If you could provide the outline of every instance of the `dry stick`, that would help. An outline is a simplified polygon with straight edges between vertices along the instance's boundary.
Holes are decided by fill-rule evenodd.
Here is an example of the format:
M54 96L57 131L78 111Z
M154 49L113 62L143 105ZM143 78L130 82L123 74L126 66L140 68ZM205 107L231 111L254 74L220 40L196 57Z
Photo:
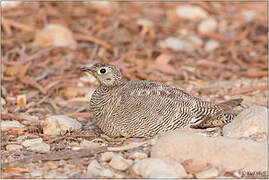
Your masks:
M26 59L25 58L23 62L25 63L26 62L31 61L42 55L44 53L52 50L56 48L57 47L48 47L50 48L46 48L38 51L30 56L29 55Z
M137 143L129 144L125 146L111 147L107 147L89 148L81 149L72 151L56 152L48 154L44 154L32 156L17 160L9 162L4 163L2 164L4 168L19 167L17 166L28 164L28 163L40 161L45 160L45 161L52 160L56 160L69 159L78 158L91 155L102 153L109 151L121 151L133 149L147 144L150 144L152 140L150 140L152 139Z
M241 89L237 91L234 91L226 95L231 96L238 95L247 93L259 90L266 90L268 89L267 85L262 85L264 86L259 86L248 88Z
M87 35L79 34L74 34L75 39L77 40L84 41L88 41L93 42L97 44L101 45L107 49L112 50L113 50L113 47L111 45L104 41L95 37Z
M19 22L9 19L3 19L3 22L9 25L22 30L27 31L34 31L35 29L35 28L25 24L23 24Z

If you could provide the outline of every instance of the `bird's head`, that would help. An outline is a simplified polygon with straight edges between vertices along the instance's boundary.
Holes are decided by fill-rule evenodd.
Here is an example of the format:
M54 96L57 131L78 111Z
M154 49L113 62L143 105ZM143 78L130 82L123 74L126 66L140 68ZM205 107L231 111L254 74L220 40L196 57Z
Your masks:
M123 82L122 75L119 69L113 65L111 64L101 63L97 63L93 65L88 67L83 67L79 69L89 74L94 76L99 82L101 86L105 86L110 87L119 85Z

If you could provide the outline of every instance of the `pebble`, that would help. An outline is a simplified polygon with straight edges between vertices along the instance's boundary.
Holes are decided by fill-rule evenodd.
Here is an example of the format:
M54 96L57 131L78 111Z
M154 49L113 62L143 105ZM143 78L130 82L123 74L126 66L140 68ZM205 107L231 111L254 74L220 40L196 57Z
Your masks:
M211 52L217 49L220 45L218 41L214 40L210 40L208 41L207 41L204 48L206 52Z
M268 128L268 108L260 106L253 106L246 109L239 113L239 115L229 124L223 127L223 134L224 136L237 138L244 137L249 137L257 133L264 133L266 137L268 133L267 126Z
M250 22L254 20L252 19L254 19L256 15L255 11L251 10L246 10L242 11L242 14L246 23L247 21L249 23Z
M80 147L85 148L96 148L101 147L101 145L97 143L90 141L84 140L80 143Z
M162 136L152 148L151 153L151 157L156 158L161 158L172 159L178 162L185 161L192 158L194 164L201 164L208 163L216 167L221 167L225 170L230 171L241 169L247 171L263 171L267 169L267 142L257 142L250 140L240 139L225 137L217 136L219 137L213 137L203 136L197 133L185 132L180 129Z
M109 165L113 168L117 170L124 171L128 169L132 163L132 160L127 160L123 158L123 157L118 154L113 154L113 156L110 162L109 161Z
M199 7L193 6L181 6L176 8L176 14L181 18L191 20L200 20L205 18L208 17L208 13L203 9Z
M43 142L39 143L37 143L32 145L27 148L28 150L41 153L45 153L50 151L50 146L47 144Z
M152 21L144 18L141 18L136 21L138 25L140 25L144 27L152 27L154 24Z
M41 30L36 33L35 36L33 44L33 46L38 48L55 47L68 47L72 49L76 49L77 45L77 43L73 36L72 32L66 27L62 25L58 24L48 24Z
M159 44L162 48L170 48L175 51L183 51L190 52L194 50L194 48L190 42L189 44L189 42L178 37L170 37L164 40L165 41L160 41Z
M1 129L2 131L6 131L10 129L17 128L24 128L24 125L21 124L17 121L2 121L1 124Z
M43 141L42 138L38 138L34 139L28 139L22 142L22 144L24 147L28 147L38 143L41 143Z
M218 176L219 175L219 171L215 168L210 168L212 169L209 169L205 171L200 172L196 174L195 173L196 178L200 178L198 179L203 178L214 178Z
M41 126L43 130L43 133L49 135L59 135L62 133L64 133L71 130L77 130L81 129L82 125L76 120L68 117L66 116L61 115L57 115L55 116L51 116L47 118L43 121L41 122Z
M198 32L201 33L209 33L213 32L217 29L218 25L218 24L217 20L211 17L212 18L208 18L202 21L198 26Z
M8 151L12 151L13 150L14 151L19 150L23 148L21 145L15 144L8 144L6 147L7 152Z
M132 168L132 171L136 174L141 176L144 178L182 178L187 177L187 175L183 167L180 163L175 162L157 158L146 158L148 159L143 159L136 162Z
M114 153L112 152L104 152L106 153L102 153L100 159L102 160L100 161L107 162L111 161L111 160L114 155Z
M144 159L148 157L148 155L146 153L142 152L134 152L130 154L129 157L129 158L134 160L137 159Z
M98 177L111 178L115 176L115 173L110 169L102 167L97 160L92 160L89 164L87 168L87 178L94 178Z

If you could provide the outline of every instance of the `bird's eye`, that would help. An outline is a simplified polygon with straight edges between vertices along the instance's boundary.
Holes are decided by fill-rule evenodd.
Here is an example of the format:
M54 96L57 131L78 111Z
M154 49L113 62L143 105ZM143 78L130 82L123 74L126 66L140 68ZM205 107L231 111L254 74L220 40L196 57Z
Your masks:
M106 69L102 68L101 70L100 68L100 73L102 74L106 73Z

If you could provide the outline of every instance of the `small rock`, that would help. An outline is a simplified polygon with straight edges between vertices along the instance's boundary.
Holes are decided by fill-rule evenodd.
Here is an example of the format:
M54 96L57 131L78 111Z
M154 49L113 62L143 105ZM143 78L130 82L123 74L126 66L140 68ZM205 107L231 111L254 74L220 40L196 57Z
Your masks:
M190 174L194 174L210 169L211 165L210 167L209 164L206 162L194 162L193 159L187 159L189 160L184 161L183 165L185 170L186 170L186 172Z
M33 144L27 148L28 150L41 153L45 153L50 151L50 146L48 144L41 142L42 143L37 143Z
M170 37L168 38L163 41L159 42L159 45L163 48L170 48L175 51L183 51L190 52L194 50L194 48L191 43L190 43L187 41L177 37Z
M51 116L45 119L45 120L41 122L41 126L44 134L53 135L59 135L68 131L81 129L82 125L76 120L68 117L66 116L61 115L57 115L55 116Z
M155 24L153 22L147 19L142 18L137 20L137 24L144 27L151 27Z
M92 178L101 177L110 178L114 177L115 174L114 173L111 169L105 168L100 165L97 160L92 160L89 164L87 168L87 178Z
M26 95L24 94L20 95L18 95L17 98L17 102L18 106L22 107L26 105L27 104Z
M242 10L242 14L244 18L244 19L246 22L250 22L254 20L252 19L254 19L256 14L255 15L255 11L249 10L244 10L243 12Z
M218 48L219 46L219 42L215 40L210 40L206 42L205 47L204 46L205 51L210 52L211 52Z
M198 25L198 32L201 33L208 33L213 32L217 29L218 25L218 22L213 18L209 18L204 20Z
M1 124L1 129L2 131L6 131L10 129L17 128L24 128L24 125L21 124L17 121L2 121Z
M12 151L13 150L14 151L19 150L23 148L21 145L15 144L10 144L6 146L6 150L8 151Z
M208 163L215 167L221 167L227 171L232 171L238 169L249 171L264 171L267 167L267 159L268 155L267 150L267 142L257 142L250 140L239 139L217 136L219 137L214 137L202 136L196 133L185 132L179 129L165 135L161 137L155 145L153 145L151 152L151 157L156 158L161 158L172 159L178 162L182 162L192 158L194 164L203 164Z
M127 160L125 159L121 156L117 154L114 154L109 164L111 167L117 170L123 171L127 170L132 163L132 160Z
M133 152L133 153L129 155L129 158L134 160L135 159L144 159L148 157L148 155L146 153L142 152Z
M31 176L34 177L41 177L42 176L42 172L32 171L34 172L30 172Z
M57 47L68 47L72 49L76 49L77 45L77 43L73 37L73 35L71 31L69 29L62 25L56 24L48 24L42 30L37 32L34 39L33 46L37 47L38 48L43 48L56 46Z
M38 143L41 143L43 141L42 138L37 138L35 139L28 139L23 142L22 141L22 145L25 147L28 147Z
M217 169L215 168L211 168L211 169L197 173L198 174L195 174L196 177L200 179L201 178L213 178L217 177L219 173Z
M199 7L191 6L181 6L176 8L176 14L181 18L187 19L190 20L198 20L203 19L207 17L208 17L208 13L203 9Z
M23 141L28 138L27 137L26 135L22 135L24 136L20 136L16 138L16 143L21 144L22 142Z
M254 106L244 110L229 124L225 126L224 125L223 132L224 136L239 138L240 137L249 137L257 133L265 133L266 136L268 133L267 126L268 128L268 110L266 107L258 106Z
M143 159L136 162L132 169L134 173L143 177L144 178L179 178L186 177L187 175L183 167L180 163L175 162L157 158L146 158L148 159Z
M114 155L114 153L112 152L106 152L101 154L101 159L103 162L107 162L111 161L111 160Z
M101 145L97 143L90 141L84 140L80 143L80 147L85 148L96 148L101 147Z

